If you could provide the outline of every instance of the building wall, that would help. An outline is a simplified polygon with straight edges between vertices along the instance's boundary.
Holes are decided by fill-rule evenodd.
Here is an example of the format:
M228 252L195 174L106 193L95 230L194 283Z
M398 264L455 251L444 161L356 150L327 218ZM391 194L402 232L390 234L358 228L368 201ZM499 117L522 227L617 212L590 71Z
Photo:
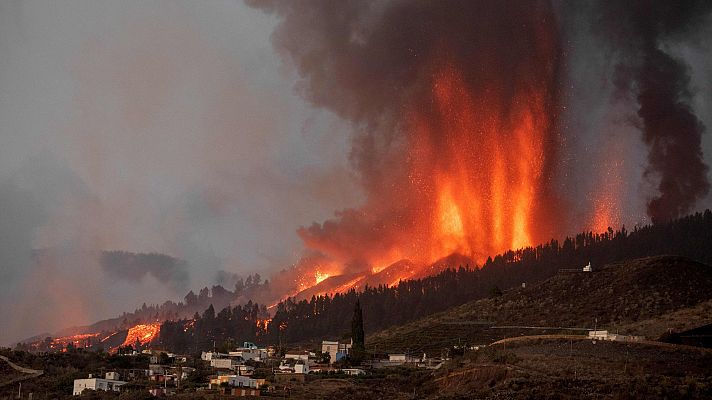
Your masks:
M89 378L85 379L78 379L74 380L73 395L80 395L82 391L87 389L92 390L100 390L109 391L107 390L119 391L120 386L124 385L126 382L122 381L102 379L98 378Z
M330 356L330 363L332 363L336 361L336 354L338 351L338 342L334 341L323 341L322 344L322 353L328 353Z
M233 367L233 360L229 359L211 359L210 362L211 367L227 369L229 369Z
M241 387L258 388L259 386L257 380L242 376L231 376L228 381L231 386L237 387Z

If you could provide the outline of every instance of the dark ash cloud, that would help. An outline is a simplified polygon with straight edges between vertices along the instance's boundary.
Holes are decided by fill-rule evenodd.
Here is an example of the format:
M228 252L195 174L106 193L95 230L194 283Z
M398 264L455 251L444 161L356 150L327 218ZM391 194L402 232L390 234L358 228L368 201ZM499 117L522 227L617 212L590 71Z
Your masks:
M617 60L614 81L620 95L633 98L637 105L638 126L642 133L642 140L648 148L648 165L644 175L657 183L658 194L647 202L647 212L653 222L664 221L682 216L691 211L699 200L703 199L709 193L710 185L708 176L709 168L705 162L702 150L702 136L705 131L704 125L693 109L690 68L686 61L671 54L665 47L675 43L685 42L700 29L712 10L712 4L708 1L638 1L598 2L598 18L595 22L594 31L603 37Z

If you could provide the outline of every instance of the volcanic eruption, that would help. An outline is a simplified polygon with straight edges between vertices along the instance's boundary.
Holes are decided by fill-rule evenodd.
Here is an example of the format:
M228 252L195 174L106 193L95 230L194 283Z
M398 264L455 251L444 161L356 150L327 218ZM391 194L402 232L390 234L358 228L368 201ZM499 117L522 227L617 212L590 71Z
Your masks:
M296 89L314 105L328 109L353 124L351 158L367 198L361 208L340 210L333 219L298 229L309 255L295 266L300 282L320 283L324 276L351 276L346 282L352 287L391 266L400 265L396 277L411 277L436 261L454 254L478 264L501 251L521 248L564 235L562 221L568 218L566 206L569 202L557 187L564 130L559 126L564 103L561 87L566 64L566 50L555 7L548 1L346 1L342 2L249 0L249 4L279 16L280 22L272 38L276 48L301 76ZM671 90L653 91L656 97L671 98L670 106L684 109L677 113L690 129L680 130L673 118L669 120L670 140L658 140L649 113L647 80L664 80L666 74L652 75L644 73L650 62L642 62L639 76L628 79L639 87L640 115L645 126L644 142L650 146L650 171L663 171L659 197L651 200L648 212L655 221L687 211L706 190L707 180L701 156L693 159L695 173L680 187L695 186L695 193L678 197L680 190L669 191L670 175L660 155L686 148L699 155L699 121L685 114L690 109L674 99L684 92L684 82L673 81ZM606 229L616 217L620 181L602 185L593 213L584 229ZM642 40L640 56L644 61L657 54ZM678 209L672 213L658 211L663 203L674 203ZM613 160L603 166L614 171L621 164Z

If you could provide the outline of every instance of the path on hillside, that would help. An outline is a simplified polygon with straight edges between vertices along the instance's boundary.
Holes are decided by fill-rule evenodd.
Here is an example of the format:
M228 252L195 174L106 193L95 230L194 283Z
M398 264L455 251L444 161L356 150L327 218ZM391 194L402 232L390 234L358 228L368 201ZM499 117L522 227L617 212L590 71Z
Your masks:
M563 339L568 340L594 340L587 336L577 335L530 335L526 336L520 336L502 339L491 343L490 346L502 345L505 346L509 343L533 341L536 340L559 340ZM649 340L629 341L612 341L596 339L597 341L627 344L649 345L674 349L680 349L704 352L712 352L712 349L687 345L675 344Z
M0 387L10 385L16 383L20 381L38 377L43 374L43 370L38 370L27 368L22 367L16 364L11 361L6 357L0 355L0 359L4 361L14 369L22 373L27 374L27 376L22 376L0 384Z

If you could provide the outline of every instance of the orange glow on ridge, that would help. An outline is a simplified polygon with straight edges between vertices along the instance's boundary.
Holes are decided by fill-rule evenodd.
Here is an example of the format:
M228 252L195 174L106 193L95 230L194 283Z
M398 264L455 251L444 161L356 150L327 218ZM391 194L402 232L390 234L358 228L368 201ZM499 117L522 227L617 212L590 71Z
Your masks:
M155 338L157 337L160 332L160 323L155 323L151 324L141 324L131 327L128 331L127 337L121 346L125 346L129 345L132 346L136 343L137 339L141 345L144 345L151 342Z

